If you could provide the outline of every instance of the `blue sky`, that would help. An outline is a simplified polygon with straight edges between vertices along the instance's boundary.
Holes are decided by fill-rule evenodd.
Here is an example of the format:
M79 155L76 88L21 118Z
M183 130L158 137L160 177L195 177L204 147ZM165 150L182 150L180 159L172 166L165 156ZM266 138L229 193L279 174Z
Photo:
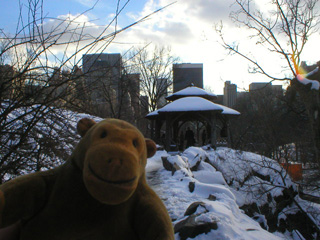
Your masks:
M49 17L57 17L63 15L70 14L75 15L83 13L93 7L95 7L86 13L90 18L92 20L98 24L105 24L107 20L109 15L115 12L117 8L116 1L114 0L99 0L101 1L91 0L43 0L43 14ZM15 29L19 15L19 9L22 5L24 16L26 16L27 11L28 1L24 0L1 0L4 4L0 11L0 21L3 28L13 30ZM137 1L129 1L124 10L125 14L129 12L139 12L143 7L146 1L139 0ZM125 1L120 1L120 8L127 2ZM125 24L127 21L125 17L122 19Z
M248 63L236 56L228 56L226 51L221 47L218 36L214 29L216 23L223 22L226 29L226 38L231 42L240 42L243 49L259 52L267 64L267 68L277 71L282 74L281 64L268 53L258 49L246 39L248 35L244 29L239 29L231 22L229 17L230 11L234 10L233 0L178 0L173 5L154 15L146 21L133 27L117 36L114 43L122 43L110 45L104 52L117 52L124 53L133 46L143 46L148 43L159 45L171 46L172 53L186 63L204 63L204 85L210 87L217 95L223 92L224 81L230 81L238 86L239 90L245 90L252 81L268 81L268 79L255 75L248 74ZM97 2L93 0L44 0L43 14L49 17L58 18L74 17L80 14L84 13L78 21L84 23L90 22L91 28L87 30L89 34L97 34L98 30L107 25L115 14L117 0L101 0ZM130 0L118 20L118 28L124 27L160 8L171 3L176 0ZM3 2L0 12L1 29L7 33L14 32L19 14L19 0L0 0ZM311 64L319 60L319 55L316 55L314 49L320 40L319 31L309 40L310 44L305 48L305 57ZM258 0L260 9L266 9L265 0ZM24 17L26 17L26 0L20 0L23 7ZM48 27L54 25L54 19L44 24ZM128 1L120 1L121 8ZM94 6L94 9L84 12Z

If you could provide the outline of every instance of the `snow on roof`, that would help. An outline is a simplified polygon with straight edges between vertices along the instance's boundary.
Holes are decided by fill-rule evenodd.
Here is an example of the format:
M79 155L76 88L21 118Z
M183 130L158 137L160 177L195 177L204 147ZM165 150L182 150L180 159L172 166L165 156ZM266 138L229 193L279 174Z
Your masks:
M156 110L146 115L148 117L157 116L158 114L158 110Z
M189 86L191 87L188 87L172 94L166 97L167 100L174 100L181 97L188 96L199 96L210 99L216 99L217 97L217 95L208 92L203 89L193 86Z
M180 112L199 111L221 111L221 113L224 109L220 106L217 105L210 101L200 97L185 97L176 100L168 104L162 108L157 110L159 113L166 112Z
M145 116L146 118L151 119L157 119L159 117L159 113L158 110L154 110L156 111L151 112Z
M231 115L240 115L240 112L237 111L231 108L218 104L215 103L215 105L217 105L223 108L222 114Z
M170 112L185 112L206 111L221 111L221 114L228 115L240 115L240 112L237 111L228 107L218 104L212 102L206 99L199 97L185 97L176 100L168 104L162 108L152 112L146 115L147 119L148 117L150 118L155 117L159 115L159 113Z

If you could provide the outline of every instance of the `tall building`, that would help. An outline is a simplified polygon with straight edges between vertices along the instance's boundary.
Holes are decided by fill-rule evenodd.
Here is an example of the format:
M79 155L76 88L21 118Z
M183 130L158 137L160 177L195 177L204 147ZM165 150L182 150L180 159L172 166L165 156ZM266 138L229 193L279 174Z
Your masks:
M137 119L141 116L140 101L140 73L136 73L132 74L128 74L124 75L127 76L127 79L122 79L122 81L127 81L128 91L130 95L129 99L131 100L131 104L133 115L133 119L131 122L136 124L136 119Z
M157 102L157 107L158 109L163 107L165 106L167 102L166 98L168 94L168 80L165 78L160 78L156 80L156 84Z
M16 98L18 93L24 88L24 80L18 80L21 78L18 78L14 77L14 76L16 72L13 66L7 65L0 65L0 82L1 92L0 99L14 99Z
M272 84L270 83L272 82L254 82L250 84L249 87L249 92L254 91L260 90L259 91L266 89L271 89Z
M122 66L122 60L120 54L108 54L102 53L100 54L85 54L82 59L83 63L83 72L85 75L86 83L89 89L91 94L91 100L102 102L107 100L110 101L119 101L120 93L119 84L121 76Z
M108 53L100 53L98 54L84 54L82 58L83 66L83 72L86 73L91 73L97 71L110 71L111 68L114 74L118 74L119 71L122 65L122 61L121 54L119 53L110 54Z
M87 99L93 112L98 116L103 117L114 117L123 119L135 124L135 119L137 119L140 112L139 101L139 94L140 90L139 86L140 82L140 74L124 74L121 53L111 54L102 53L100 54L89 54L83 55L83 70L87 92Z
M271 91L280 95L283 95L283 90L282 85L272 85L272 83L270 82L254 82L249 85L249 92L256 92L267 91Z
M232 84L230 81L226 81L225 84L224 88L223 105L230 107L233 107L235 105L237 97L237 86L236 84Z
M173 92L176 92L181 90L191 85L192 84L197 87L202 88L203 88L203 64L181 63L183 64L173 64Z
M149 120L144 117L145 116L149 113L149 103L148 105L149 100L147 96L140 96L140 108L141 116L144 116L139 120L137 125L139 129L145 136L149 136L150 138L150 125Z

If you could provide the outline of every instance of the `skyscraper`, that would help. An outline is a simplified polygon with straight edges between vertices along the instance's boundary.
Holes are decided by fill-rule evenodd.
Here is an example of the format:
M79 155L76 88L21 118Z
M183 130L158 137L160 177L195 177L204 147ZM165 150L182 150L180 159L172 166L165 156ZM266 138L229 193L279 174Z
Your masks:
M114 71L119 72L122 62L121 54L117 53L113 54L101 53L99 54L84 54L82 59L83 63L83 72L86 73L91 73L95 71L109 71L110 68L113 68ZM119 69L116 71L116 67L117 68Z
M156 79L156 83L157 101L157 108L161 108L166 105L167 101L166 101L165 97L167 97L168 93L168 80L165 78L158 78L160 79Z
M181 63L183 64L173 64L173 92L176 92L181 90L191 85L192 84L197 87L202 88L203 88L203 64Z
M273 85L272 82L254 82L249 85L249 92L256 92L261 93L270 91L269 92L277 93L279 95L283 95L283 90L282 85Z
M104 117L111 117L123 119L135 124L135 119L137 119L139 114L139 92L140 74L125 74L123 67L121 55L119 53L111 54L102 53L100 54L89 54L83 55L83 71L85 78L85 83L87 91L87 98L90 108L97 116Z
M110 99L114 97L118 100L119 98L119 83L121 75L122 65L122 60L120 54L108 54L103 53L99 54L87 54L83 55L83 73L85 74L86 84L90 90L91 96L91 100L98 101L105 101L107 97ZM112 97L111 95L116 95Z
M271 89L272 83L270 82L253 82L249 85L249 89L250 93L252 91L262 91L267 89Z
M228 107L233 107L235 105L237 97L237 86L236 84L232 84L230 81L226 81L225 84L224 88L223 105L227 106Z

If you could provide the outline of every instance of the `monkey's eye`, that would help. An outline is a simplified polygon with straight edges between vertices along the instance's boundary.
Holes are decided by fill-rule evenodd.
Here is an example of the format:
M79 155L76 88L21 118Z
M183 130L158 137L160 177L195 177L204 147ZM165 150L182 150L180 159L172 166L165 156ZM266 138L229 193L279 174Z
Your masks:
M139 144L138 139L134 139L132 142L133 146L136 148L137 148Z
M107 137L107 131L105 130L100 134L100 138L104 138Z

